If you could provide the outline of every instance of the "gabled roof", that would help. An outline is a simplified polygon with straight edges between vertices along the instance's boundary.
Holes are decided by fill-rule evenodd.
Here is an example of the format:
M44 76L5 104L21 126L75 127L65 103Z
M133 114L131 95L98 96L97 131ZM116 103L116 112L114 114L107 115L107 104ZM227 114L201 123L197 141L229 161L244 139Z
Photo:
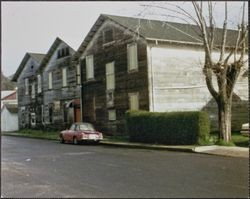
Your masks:
M13 92L6 96L1 98L1 100L15 100L16 98L16 90L13 91Z
M40 63L45 55L44 54L36 53L31 53L27 52L24 57L15 74L13 75L12 80L13 81L17 81L18 78L24 68L25 65L31 56L34 60L36 60L40 65Z
M13 90L8 90L6 91L1 91L1 99L3 99L8 96L14 93L15 92L17 91Z
M76 51L65 42L58 37L57 37L49 49L47 53L43 59L38 70L38 72L41 72L43 69L47 64L57 48L62 42L66 44L69 48L75 52Z
M147 40L161 40L165 41L181 43L202 44L202 39L200 35L199 36L199 31L198 26L194 25L173 22L154 20L137 18L109 15L101 14L91 29L78 49L76 55L76 57L80 55L84 50L87 46L89 42L97 31L99 27L105 22L103 21L110 20L135 33L139 35L143 38ZM237 30L227 30L228 37L227 42L227 46L234 46L236 40L237 34ZM214 40L215 45L220 45L221 43L222 29L217 28L215 32L215 42Z

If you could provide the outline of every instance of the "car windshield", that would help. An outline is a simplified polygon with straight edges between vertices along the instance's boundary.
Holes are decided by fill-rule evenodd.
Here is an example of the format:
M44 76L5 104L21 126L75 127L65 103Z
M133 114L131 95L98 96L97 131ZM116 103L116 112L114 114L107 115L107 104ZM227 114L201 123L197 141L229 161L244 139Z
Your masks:
M87 131L95 131L94 127L92 126L94 125L88 124L80 124L79 126L80 130Z

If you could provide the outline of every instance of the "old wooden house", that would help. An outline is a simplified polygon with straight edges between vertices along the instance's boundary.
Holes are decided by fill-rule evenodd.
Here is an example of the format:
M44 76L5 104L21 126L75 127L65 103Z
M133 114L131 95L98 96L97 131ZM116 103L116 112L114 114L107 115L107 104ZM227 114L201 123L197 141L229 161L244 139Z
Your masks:
M35 116L39 115L40 111L39 107L37 106L37 102L38 98L36 96L37 91L39 86L41 86L38 80L36 73L44 56L44 54L32 53L26 53L17 70L12 79L12 81L13 81L17 82L17 86L18 88L17 93L18 105L18 109L19 127L22 128L29 128L34 127L37 125L41 124L41 121Z
M101 15L92 27L77 51L76 55L79 60L81 68L83 120L94 123L99 129L107 133L124 133L124 115L127 110L144 110L157 112L184 111L205 110L209 112L212 123L212 127L216 129L217 108L207 88L202 71L202 66L204 55L201 38L197 35L195 26L186 24L159 21L107 15ZM233 111L233 120L232 129L237 130L240 128L241 124L248 121L248 76L240 75L239 80L235 88L235 95ZM237 36L236 31L230 30L228 32L229 37L227 45L232 45L233 38ZM214 56L218 56L217 51Z
M80 107L80 73L79 66L76 66L71 63L71 58L75 51L67 44L59 38L56 38L54 42L45 56L40 65L37 75L42 77L42 83L41 89L38 95L39 95L41 103L41 116L43 125L48 128L61 129L67 128L72 122L76 122L81 120Z

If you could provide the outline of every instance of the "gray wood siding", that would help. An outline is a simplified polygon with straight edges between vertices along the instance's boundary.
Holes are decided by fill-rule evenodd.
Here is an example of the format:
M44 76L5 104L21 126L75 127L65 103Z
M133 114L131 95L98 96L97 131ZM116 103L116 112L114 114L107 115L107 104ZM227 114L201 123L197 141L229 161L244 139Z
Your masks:
M138 39L131 34L126 30L119 26L108 22L99 30L97 32L86 51L82 57L93 54L94 58L94 81L86 81L86 66L85 59L81 60L81 65L83 89L83 117L85 121L92 122L97 126L97 128L107 134L124 133L124 114L129 108L129 98L128 93L139 92L140 99L139 102L139 108L142 110L149 110L147 73L147 63L146 44L142 39ZM114 61L115 78L114 105L111 107L107 107L106 92L106 76L105 65L108 63ZM127 44L132 43L133 42L137 42L138 64L138 72L128 72L127 55ZM109 44L103 46L103 31L107 30L113 30L113 41ZM116 110L116 121L108 121L108 110L112 110ZM94 102L94 97L95 99L95 105Z

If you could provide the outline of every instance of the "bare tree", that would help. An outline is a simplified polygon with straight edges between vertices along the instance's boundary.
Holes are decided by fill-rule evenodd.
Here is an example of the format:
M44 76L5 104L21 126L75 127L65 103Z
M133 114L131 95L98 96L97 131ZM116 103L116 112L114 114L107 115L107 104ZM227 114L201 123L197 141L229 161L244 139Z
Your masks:
M177 17L187 22L188 20L197 25L201 36L205 53L205 57L203 69L208 90L216 101L218 109L219 138L228 143L231 139L231 112L233 92L237 79L243 67L248 60L245 55L247 49L246 45L248 33L248 23L245 23L245 2L243 2L241 20L238 25L237 37L235 37L234 46L227 45L228 40L228 6L226 1L224 4L224 21L222 29L217 29L214 16L214 8L212 2L198 2L193 1L192 5L194 9L194 15L180 6L167 3L166 6L160 5L149 5L152 7L158 8L170 11L170 13L166 14L167 17ZM216 50L220 52L219 60L215 60L211 54ZM218 89L214 88L213 76L215 76L217 81ZM221 39L220 44L215 44L215 37L218 37L219 35ZM148 5L144 7L148 9ZM172 9L174 5L175 9ZM229 60L233 58L233 61ZM205 12L207 16L204 15ZM206 3L206 6L203 5Z

